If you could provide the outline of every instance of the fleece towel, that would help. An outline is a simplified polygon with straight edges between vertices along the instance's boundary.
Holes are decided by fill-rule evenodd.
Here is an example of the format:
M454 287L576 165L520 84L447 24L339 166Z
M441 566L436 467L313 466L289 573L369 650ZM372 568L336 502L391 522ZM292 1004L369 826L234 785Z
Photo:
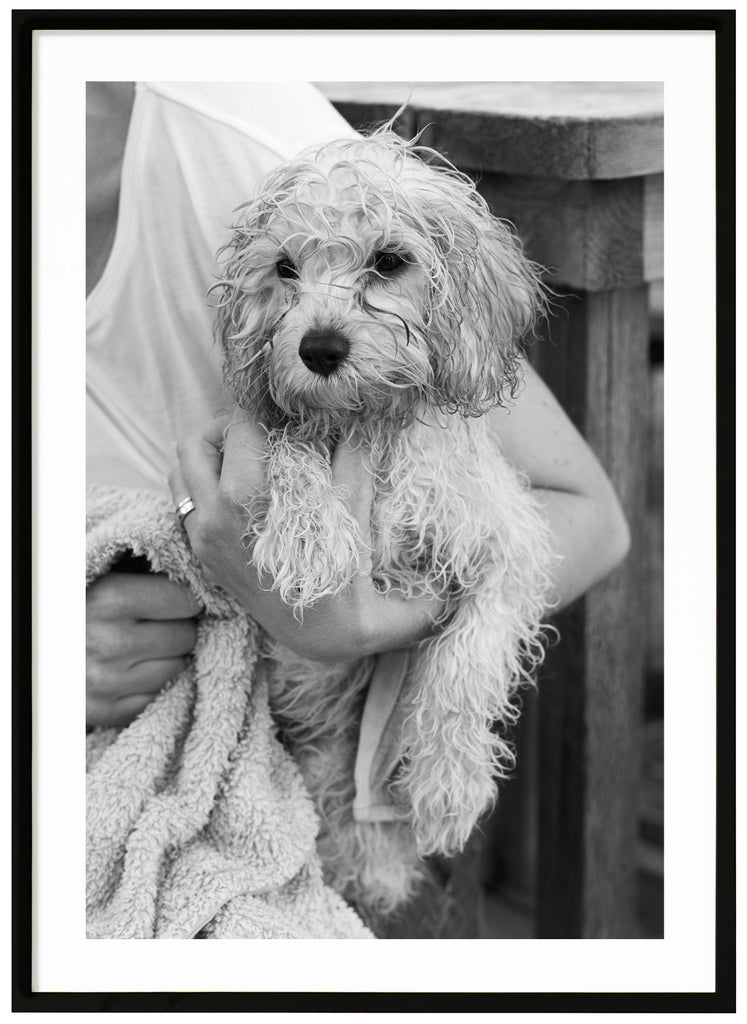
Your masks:
M154 569L189 585L205 606L191 665L166 687L134 722L124 729L95 729L88 737L87 802L87 935L93 938L374 938L351 907L324 883L315 844L319 823L297 766L277 739L270 713L267 684L257 652L260 630L237 603L204 579L166 498L148 492L96 487L90 489L87 529L87 584L107 571L125 551L147 557Z

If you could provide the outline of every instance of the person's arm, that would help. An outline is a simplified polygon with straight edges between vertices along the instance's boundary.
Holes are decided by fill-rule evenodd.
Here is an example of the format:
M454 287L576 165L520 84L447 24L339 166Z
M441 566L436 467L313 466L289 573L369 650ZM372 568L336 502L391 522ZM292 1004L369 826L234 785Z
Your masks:
M534 370L526 365L522 393L511 406L494 410L490 415L491 430L509 461L526 475L544 509L553 538L553 548L559 559L554 575L557 608L567 605L609 574L626 557L630 544L629 529L617 497L606 474L586 442L573 425L548 388Z

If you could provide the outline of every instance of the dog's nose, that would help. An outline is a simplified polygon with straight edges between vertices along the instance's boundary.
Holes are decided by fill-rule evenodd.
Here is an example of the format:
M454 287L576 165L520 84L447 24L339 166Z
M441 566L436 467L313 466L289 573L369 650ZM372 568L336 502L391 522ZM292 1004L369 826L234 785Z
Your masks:
M299 355L304 364L312 371L324 376L330 375L346 358L349 346L346 337L334 329L313 330L306 333L299 344Z

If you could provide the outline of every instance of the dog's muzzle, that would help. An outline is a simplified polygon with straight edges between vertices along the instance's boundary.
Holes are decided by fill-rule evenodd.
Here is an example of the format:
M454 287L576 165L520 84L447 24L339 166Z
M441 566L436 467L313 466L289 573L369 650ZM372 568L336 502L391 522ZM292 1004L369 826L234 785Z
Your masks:
M326 377L338 368L344 361L348 353L349 345L345 336L333 329L313 330L306 333L299 344L299 356L306 367L313 372Z

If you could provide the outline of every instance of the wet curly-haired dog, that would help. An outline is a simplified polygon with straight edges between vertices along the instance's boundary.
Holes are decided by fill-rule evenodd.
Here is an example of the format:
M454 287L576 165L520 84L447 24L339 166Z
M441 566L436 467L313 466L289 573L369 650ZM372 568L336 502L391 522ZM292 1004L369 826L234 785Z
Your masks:
M323 144L273 171L241 213L223 257L217 321L228 381L239 404L267 427L268 491L248 508L247 551L265 580L300 614L322 598L343 591L359 568L361 541L357 525L331 478L331 450L343 435L364 446L374 479L372 522L374 578L381 589L442 598L444 611L433 636L419 645L406 688L407 712L399 741L399 767L390 785L401 820L363 824L353 819L353 765L363 698L372 672L373 658L332 666L305 660L268 642L276 713L323 819L320 846L333 885L360 903L388 911L412 893L422 855L459 851L496 796L496 782L514 762L504 728L518 716L515 694L542 656L543 618L548 596L548 543L545 524L525 483L500 454L483 415L516 391L521 340L532 330L544 303L538 268L526 259L512 230L492 215L471 181L435 153L384 128L371 136Z

